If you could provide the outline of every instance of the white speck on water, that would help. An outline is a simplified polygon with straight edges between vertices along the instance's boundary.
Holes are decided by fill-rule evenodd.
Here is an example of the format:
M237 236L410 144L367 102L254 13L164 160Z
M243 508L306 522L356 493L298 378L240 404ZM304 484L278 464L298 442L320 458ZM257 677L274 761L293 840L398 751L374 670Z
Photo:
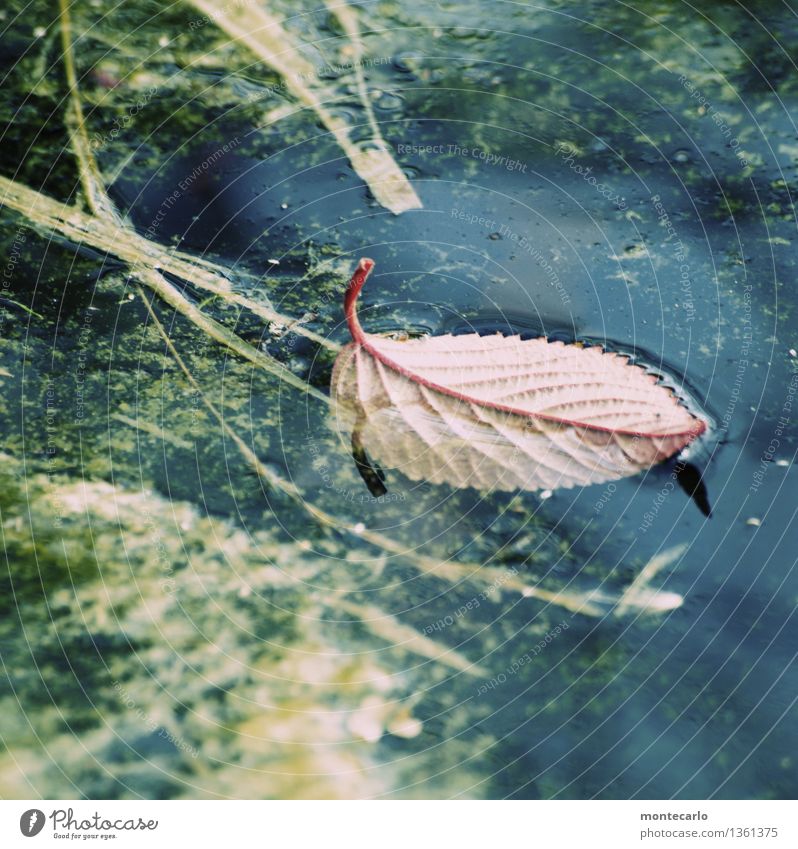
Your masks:
M364 523L361 522L354 525L352 529L352 532L359 535L363 533L367 529Z
M541 492L539 496L540 500L546 500L552 497L553 493L552 490L546 489Z
M790 465L790 461L782 458L775 461L776 466L783 467L787 467Z
M280 206L280 208L284 210L288 208L288 204L286 203L282 203Z
M275 265L280 265L279 260L272 258L270 258L266 261L270 264Z
M757 527L761 526L761 520L755 517L751 517L746 520L746 525Z
M798 357L798 352L796 349L792 348L788 351L790 357L794 358Z
M169 46L170 40L167 35L162 35L158 41L158 45L163 48Z
M41 38L45 36L47 32L46 28L42 26L38 26L34 28L33 33L34 37Z

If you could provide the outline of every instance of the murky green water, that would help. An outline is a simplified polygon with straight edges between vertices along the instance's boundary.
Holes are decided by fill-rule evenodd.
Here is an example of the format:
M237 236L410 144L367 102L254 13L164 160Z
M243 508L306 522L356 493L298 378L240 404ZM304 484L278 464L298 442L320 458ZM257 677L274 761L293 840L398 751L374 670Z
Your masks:
M692 461L702 471L713 513L709 520L674 482L671 464L614 484L540 495L477 493L387 476L388 498L370 497L325 404L229 353L157 298L152 306L192 375L225 418L223 428L170 355L123 261L2 208L2 518L6 561L1 569L0 794L7 797L294 797L298 796L586 798L791 798L796 792L796 436L798 375L793 188L798 152L795 14L783 3L759 3L755 16L733 4L635 3L365 4L361 11L365 75L382 134L425 205L396 217L377 205L312 110L292 108L278 76L182 5L77 3L72 18L86 127L111 197L139 234L224 266L235 290L265 301L336 343L348 341L340 303L346 280L361 255L378 261L361 309L367 327L439 333L495 330L595 342L630 354L673 381L714 423ZM65 126L69 123L57 9L13 2L2 18L2 174L60 201L79 202L78 171ZM506 587L511 576L550 591L619 593L656 553L685 542L687 553L656 577L656 586L685 596L683 606L666 614L587 617ZM326 393L332 352L170 276L190 301ZM346 39L328 11L302 12L292 4L286 24L315 66L343 61ZM331 528L254 473L232 434L338 525ZM363 541L363 530L378 531L412 553L488 567L455 577ZM370 131L350 72L341 71L334 107L365 141Z

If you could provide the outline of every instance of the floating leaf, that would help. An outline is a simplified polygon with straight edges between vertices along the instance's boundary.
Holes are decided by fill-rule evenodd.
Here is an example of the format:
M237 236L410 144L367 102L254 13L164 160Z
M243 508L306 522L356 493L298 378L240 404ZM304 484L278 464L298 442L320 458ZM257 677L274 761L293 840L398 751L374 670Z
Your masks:
M362 258L351 281L344 302L352 340L337 357L332 379L332 390L341 429L350 432L362 470L365 451L382 466L396 468L410 479L483 489L552 489L604 482L633 475L679 452L706 430L706 423L684 407L674 393L643 368L630 363L627 357L594 347L513 336L446 335L400 341L363 332L355 304L374 262Z

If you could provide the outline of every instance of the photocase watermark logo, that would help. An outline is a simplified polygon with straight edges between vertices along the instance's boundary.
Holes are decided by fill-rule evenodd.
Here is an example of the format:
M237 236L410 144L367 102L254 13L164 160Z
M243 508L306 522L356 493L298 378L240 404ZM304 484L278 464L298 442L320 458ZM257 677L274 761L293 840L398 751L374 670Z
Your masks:
M26 811L20 816L20 832L27 837L37 836L43 829L47 819L51 820L51 828L54 838L85 839L97 838L106 839L115 838L119 832L142 831L155 831L158 827L160 821L152 819L146 820L140 817L126 819L122 817L113 820L105 818L98 812L82 819L77 819L72 807L65 809L55 809L47 815L42 811L34 808Z
M45 825L45 815L41 810L33 808L26 811L20 816L20 829L22 834L28 837L32 837L38 835Z

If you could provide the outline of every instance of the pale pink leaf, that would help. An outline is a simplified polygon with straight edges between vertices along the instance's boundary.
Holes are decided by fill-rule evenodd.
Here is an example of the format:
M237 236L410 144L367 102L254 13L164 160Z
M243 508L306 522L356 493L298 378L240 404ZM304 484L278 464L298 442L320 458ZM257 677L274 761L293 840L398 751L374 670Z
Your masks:
M706 423L683 406L675 394L644 369L629 362L628 357L593 347L512 336L446 335L401 341L363 332L355 303L374 262L362 259L352 279L344 302L353 341L339 353L332 376L332 392L340 430L353 433L353 444L362 446L381 467L400 470L407 478L482 489L551 489L604 482L635 474L679 452L706 430Z

